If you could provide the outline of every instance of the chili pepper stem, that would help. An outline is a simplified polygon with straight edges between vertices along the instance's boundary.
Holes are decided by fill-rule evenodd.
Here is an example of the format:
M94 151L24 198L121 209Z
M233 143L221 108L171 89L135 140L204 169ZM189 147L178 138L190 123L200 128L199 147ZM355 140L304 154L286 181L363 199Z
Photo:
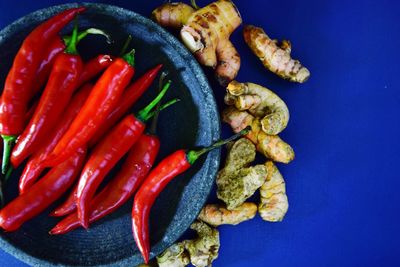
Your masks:
M78 54L77 48L76 46L78 42L78 24L77 19L75 19L75 23L72 34L71 39L66 45L67 45L66 50L65 48L65 53L74 55Z
M135 64L134 56L135 54L135 49L132 49L131 51L127 53L122 57L127 63L133 67Z
M78 43L88 35L91 34L96 35L100 35L104 36L107 40L107 43L112 43L112 39L111 38L107 33L102 30L95 28L89 28L83 31L79 32L78 31L77 42ZM69 44L71 40L72 36L65 36L64 35L63 40L65 44Z
M187 158L188 162L192 165L200 156L210 151L226 144L242 136L247 134L251 129L250 125L244 129L228 138L224 140L220 140L208 147L206 147L197 151L193 150L188 151L187 154Z
M193 8L197 10L201 8L197 5L196 0L191 0L191 4Z
M2 168L2 174L6 174L8 168L10 157L11 152L13 145L14 145L17 138L16 136L10 135L1 135L3 139L3 149Z
M150 134L154 135L156 134L156 130L158 121L159 114L161 106L161 102L159 102L156 107L156 109L155 113L153 117L152 123L150 127L149 132ZM161 91L163 86L164 81L165 77L169 74L166 72L162 72L160 76L158 87L159 88L159 92Z
M144 122L151 118L150 114L151 114L153 108L159 103L166 93L170 87L171 81L169 80L164 86L163 88L156 97L156 98L149 103L145 108L140 111L139 112L137 118L142 121Z
M159 111L156 110L149 113L146 119L147 120L153 117L154 118L153 121L154 121L156 115L161 111L176 103L182 101L178 98L175 98L160 106ZM151 134L155 134L155 129L153 133L152 128L150 131Z
M128 47L132 39L132 36L130 35L128 35L127 39L124 44L119 55L122 56L126 53Z

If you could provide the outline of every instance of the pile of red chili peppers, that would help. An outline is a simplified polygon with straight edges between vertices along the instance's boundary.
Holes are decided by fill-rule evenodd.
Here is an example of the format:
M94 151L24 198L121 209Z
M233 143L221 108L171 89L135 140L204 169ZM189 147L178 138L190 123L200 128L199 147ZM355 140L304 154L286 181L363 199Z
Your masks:
M19 195L0 210L0 227L7 231L17 230L21 225L44 211L73 187L66 201L52 212L51 216L67 216L50 230L50 234L64 234L81 226L88 228L90 224L118 209L135 194L132 212L132 224L133 236L147 264L149 257L150 247L148 221L151 207L159 194L170 181L188 169L202 154L246 133L247 129L231 138L198 151L177 150L152 169L161 144L155 133L158 112L179 101L175 99L161 105L162 99L169 89L171 81L163 82L165 75L161 75L158 95L148 105L136 114L128 113L133 105L150 86L162 67L160 63L131 84L135 71L134 49L121 56L100 55L84 63L78 52L77 45L87 34L101 34L109 38L102 30L91 28L78 33L77 19L71 36L60 37L60 31L79 14L85 11L85 6L63 11L36 27L25 39L16 56L6 79L0 102L0 132L3 142L2 174L6 176L0 180L0 187L4 187L8 175L16 168L26 162L19 183ZM107 174L127 155L119 172L102 190L97 191ZM146 121L154 116L152 128L146 132ZM0 196L3 202L2 190Z

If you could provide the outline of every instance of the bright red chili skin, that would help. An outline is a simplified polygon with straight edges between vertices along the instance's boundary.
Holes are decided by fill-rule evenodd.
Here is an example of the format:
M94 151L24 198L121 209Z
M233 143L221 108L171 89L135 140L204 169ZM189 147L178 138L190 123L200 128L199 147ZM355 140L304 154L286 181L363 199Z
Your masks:
M146 134L141 136L135 145L131 148L122 168L115 178L99 193L95 197L92 202L90 214L90 224L102 218L111 213L123 205L134 193L143 181L153 165L158 153L160 145L159 139L155 136ZM50 234L65 234L81 226L78 218L77 213L73 213L58 223L50 232Z
M62 12L36 27L25 39L14 60L13 65L7 76L0 103L0 134L4 135L15 136L19 135L24 129L25 123L24 119L28 108L29 101L33 94L32 90L32 86L36 78L36 74L40 64L44 57L45 52L50 43L60 30L68 23L79 13L84 11L85 7L80 7L67 10Z
M25 159L35 151L41 143L47 140L48 135L55 126L60 117L67 106L73 94L77 87L79 78L83 68L83 63L80 56L63 53L58 55L54 63L49 79L33 116L29 123L19 138L12 152L11 158L11 162L14 168L17 168L22 162Z
M118 58L110 65L97 82L87 100L67 131L63 136L47 159L44 164L47 166L55 166L59 164L69 157L77 148L87 144L99 127L105 120L110 112L115 108L121 96L123 91L131 79L134 73L134 68L130 65L124 59Z
M146 73L130 85L124 92L118 104L108 116L106 120L104 121L91 139L89 143L90 148L101 140L105 133L123 117L141 96L150 86L153 82L163 65L161 63L155 67L146 72Z
M164 159L153 169L145 180L136 194L134 200L132 212L132 227L133 235L139 250L144 258L146 265L149 260L150 247L149 230L148 224L151 207L158 196L171 180L188 169L191 165L188 160L186 150L178 150Z
M76 211L76 199L78 188L78 184L76 184L76 185L68 196L66 200L59 206L49 214L50 216L55 217L62 217L70 214ZM80 225L79 220L78 223Z
M79 174L85 158L86 153L86 149L79 149L73 156L63 163L52 169L37 183L26 193L17 197L0 211L0 227L7 231L15 231L24 223L39 214L60 197L72 184Z
M85 65L80 77L78 84L78 86L80 86L89 81L95 77L105 69L112 63L112 57L109 55L98 55L98 56L92 59L85 63Z
M61 54L65 49L65 44L63 40L57 35L52 41L50 45L46 50L43 58L36 73L35 81L32 88L32 97L36 95L45 85L52 69L53 64L57 55Z
M91 202L96 191L106 175L137 141L145 129L145 124L133 115L127 115L121 122L116 125L106 138L101 141L94 149L82 172L79 180L76 201L78 216L83 227L88 228L89 224L89 211Z
M26 165L23 171L19 181L19 190L20 194L25 193L35 182L45 168L43 164L43 160L50 154L62 136L67 130L71 123L78 113L85 102L93 87L93 84L86 84L74 95L65 111L51 133L51 134L46 137L46 141L42 144L41 148L31 156Z

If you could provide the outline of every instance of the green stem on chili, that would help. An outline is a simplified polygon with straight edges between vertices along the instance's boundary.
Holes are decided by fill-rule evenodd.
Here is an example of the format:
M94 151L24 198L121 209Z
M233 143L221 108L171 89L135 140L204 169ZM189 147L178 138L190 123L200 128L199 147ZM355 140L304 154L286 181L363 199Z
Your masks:
M14 145L17 138L17 136L11 135L1 135L3 139L3 149L2 168L2 174L6 174L8 169L10 158L11 151L13 146Z
M135 59L134 57L135 53L135 49L132 49L132 50L124 55L123 56L122 58L131 66L134 67L135 65Z
M150 102L147 106L138 113L137 118L142 121L147 121L151 116L149 118L149 116L154 108L160 101L166 93L170 87L171 81L169 80L164 86L163 88L154 100Z
M132 36L130 35L128 35L127 39L124 44L119 55L122 56L125 54L132 39Z

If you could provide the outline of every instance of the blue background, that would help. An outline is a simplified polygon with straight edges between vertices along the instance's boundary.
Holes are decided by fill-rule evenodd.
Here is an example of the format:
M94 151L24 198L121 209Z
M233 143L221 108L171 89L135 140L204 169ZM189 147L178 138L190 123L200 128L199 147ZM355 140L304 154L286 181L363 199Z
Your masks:
M249 81L265 85L280 95L287 103L291 112L291 118L288 128L280 135L295 148L296 160L288 165L278 165L286 180L290 208L283 222L279 223L263 222L259 217L236 226L220 226L221 242L220 255L213 266L400 266L399 230L400 176L398 172L400 147L398 138L400 134L399 117L400 94L399 65L400 30L399 5L397 1L355 1L301 0L276 1L236 0L245 23L262 26L272 38L287 38L293 42L293 57L299 58L312 73L310 80L303 85L293 84L282 80L267 71L246 46L241 36L241 30L235 32L232 39L242 58L242 66L237 80ZM37 9L66 2L62 1L8 1L0 0L0 28L4 27L16 19ZM125 7L146 16L163 1L120 1L97 1ZM0 251L0 266L27 266L4 252ZM207 71L221 108L224 90L213 81L212 73ZM223 126L223 135L227 137L231 133L229 127ZM197 0L199 5L204 5L210 1Z

